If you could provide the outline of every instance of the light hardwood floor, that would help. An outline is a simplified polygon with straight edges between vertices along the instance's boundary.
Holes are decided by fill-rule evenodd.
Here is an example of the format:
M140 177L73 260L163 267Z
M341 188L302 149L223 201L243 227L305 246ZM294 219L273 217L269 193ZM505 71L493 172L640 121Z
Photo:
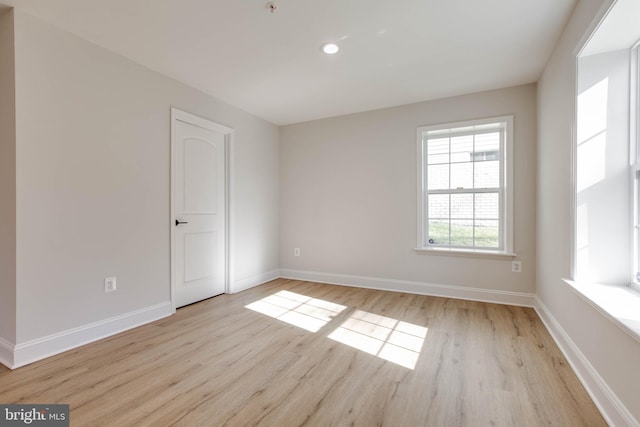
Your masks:
M526 308L353 288L280 279L235 295L224 295L178 310L176 315L13 371L0 366L0 403L70 403L72 426L169 426L449 426L604 426L604 421L534 311Z

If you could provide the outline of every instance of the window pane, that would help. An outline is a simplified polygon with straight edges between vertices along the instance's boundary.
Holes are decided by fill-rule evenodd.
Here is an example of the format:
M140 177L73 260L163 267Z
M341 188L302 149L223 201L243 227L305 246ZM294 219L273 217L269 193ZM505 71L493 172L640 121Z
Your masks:
M451 219L473 219L473 194L451 194Z
M449 219L449 194L433 194L428 196L428 217L432 219L440 218L441 219Z
M481 193L475 194L475 202L474 206L476 219L499 219L499 195L496 191L496 193Z
M428 167L428 189L431 190L449 189L449 164L443 165L432 165Z
M496 132L496 133L479 134L475 136L474 155L474 160L478 161L485 160L499 160L500 140L500 133Z
M441 138L439 139L429 139L427 142L427 158L428 164L434 164L449 163L449 138Z
M449 222L444 220L429 220L428 243L432 245L449 245Z
M466 163L455 163L451 164L451 189L468 189L473 188L473 163L468 162Z
M492 221L476 221L475 226L475 246L481 247L494 248L499 248L499 222L496 220Z
M475 163L474 180L474 188L498 188L500 184L500 161L483 161Z
M467 162L471 161L471 154L473 150L473 135L467 135L465 136L460 136L451 138L451 162Z
M473 221L452 220L451 223L451 238L450 238L452 246L473 246Z

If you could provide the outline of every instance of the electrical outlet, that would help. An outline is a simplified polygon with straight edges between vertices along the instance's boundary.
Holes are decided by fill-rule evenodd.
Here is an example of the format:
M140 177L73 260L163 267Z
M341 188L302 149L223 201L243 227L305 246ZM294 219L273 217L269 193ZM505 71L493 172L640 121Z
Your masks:
M517 273L521 273L522 271L522 263L523 262L514 260L513 262L512 260L512 272Z
M116 277L108 277L104 279L104 291L105 293L112 292L116 291L117 287L117 284Z
M294 248L294 256L299 257L301 253L300 250L300 248Z

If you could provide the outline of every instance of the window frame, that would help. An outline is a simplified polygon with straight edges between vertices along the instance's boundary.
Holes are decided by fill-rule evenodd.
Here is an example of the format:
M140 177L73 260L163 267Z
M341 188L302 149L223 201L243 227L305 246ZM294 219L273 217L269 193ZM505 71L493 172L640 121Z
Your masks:
M631 279L628 286L640 291L640 134L639 130L640 122L640 41L637 41L631 49L630 55L629 86L630 94L629 117L630 180L631 198L631 216L632 248L631 252L632 256L632 266Z
M514 115L509 115L500 116L478 119L421 126L417 128L416 136L417 148L417 189L417 244L416 251L431 253L464 254L483 254L513 257L513 199L513 173ZM426 144L423 138L426 133L434 131L487 125L497 123L504 123L504 139L501 143L500 159L501 163L499 195L500 204L499 221L499 247L495 249L489 248L443 245L434 246L428 244L428 198L429 192L427 186L428 165L425 158L426 152ZM438 194L455 194L461 191L451 190L438 191ZM468 133L475 134L486 133L481 129L471 129ZM465 189L463 193L482 193L482 190L476 191Z

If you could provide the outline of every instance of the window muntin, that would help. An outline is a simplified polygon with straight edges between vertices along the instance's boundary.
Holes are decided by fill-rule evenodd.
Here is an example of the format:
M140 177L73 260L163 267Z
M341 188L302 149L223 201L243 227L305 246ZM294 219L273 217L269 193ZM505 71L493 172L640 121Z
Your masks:
M421 155L420 166L421 172L421 204L419 223L420 234L418 244L420 248L436 249L481 250L500 252L511 252L510 207L508 196L508 158L511 133L512 116L484 120L418 128L418 142Z

